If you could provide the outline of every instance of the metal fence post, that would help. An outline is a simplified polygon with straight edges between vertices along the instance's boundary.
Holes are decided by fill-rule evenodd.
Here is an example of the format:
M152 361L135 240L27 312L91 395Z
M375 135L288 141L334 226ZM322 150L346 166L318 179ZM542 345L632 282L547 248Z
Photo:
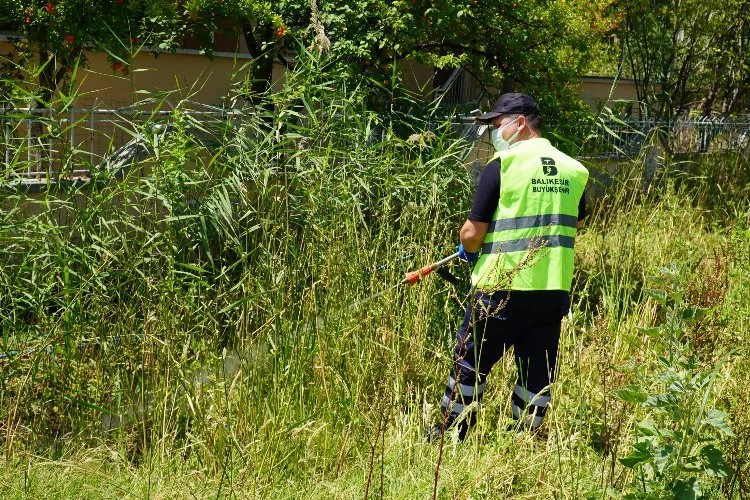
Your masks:
M10 126L9 122L7 118L7 111L8 110L4 109L3 114L5 145L5 162L6 166L10 166Z
M90 147L90 163L93 167L94 163L94 155L95 133L95 117L96 109L98 98L95 98L92 105L90 116L90 132L91 138L89 147Z
M52 177L53 167L53 136L51 132L53 124L52 122L53 118L53 111L50 106L49 111L50 122L49 127L50 131L48 139L48 151L49 155L48 162L48 179Z
M33 122L31 119L27 119L27 165L27 174L31 176L31 157L32 159L31 150L31 138ZM30 113L30 107L29 110Z

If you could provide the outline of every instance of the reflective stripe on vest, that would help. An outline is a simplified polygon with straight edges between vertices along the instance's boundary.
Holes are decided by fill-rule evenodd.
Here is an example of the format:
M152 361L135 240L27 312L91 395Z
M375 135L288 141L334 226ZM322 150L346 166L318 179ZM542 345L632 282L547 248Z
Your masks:
M574 237L559 235L539 235L541 236L513 240L484 243L482 249L482 254L499 253L505 253L529 250L534 250L542 248L551 248L555 247L574 248Z
M482 247L482 252L472 274L472 285L485 290L507 289L524 290L569 290L573 272L573 252L578 216L578 204L588 178L588 172L580 163L557 150L545 138L534 138L519 143L496 155L501 164L500 200Z
M561 225L575 228L578 220L576 216L561 214L545 214L543 215L537 215L525 216L493 221L490 225L488 231L490 233L503 230L531 228L532 227L544 227L550 225Z

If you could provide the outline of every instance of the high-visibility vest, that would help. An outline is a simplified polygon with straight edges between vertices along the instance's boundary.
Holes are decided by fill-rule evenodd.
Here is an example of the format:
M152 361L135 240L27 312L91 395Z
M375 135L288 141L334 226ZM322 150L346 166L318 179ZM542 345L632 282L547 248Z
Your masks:
M546 138L533 138L515 144L510 148L496 154L494 158L500 161L501 176L499 202L484 240L480 256L472 273L472 285L481 290L570 290L574 264L574 243L579 205L589 174L581 163L554 148Z

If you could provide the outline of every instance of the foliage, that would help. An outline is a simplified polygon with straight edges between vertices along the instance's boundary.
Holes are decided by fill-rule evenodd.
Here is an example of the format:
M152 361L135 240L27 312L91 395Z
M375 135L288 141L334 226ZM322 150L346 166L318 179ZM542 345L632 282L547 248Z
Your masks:
M619 460L626 467L637 469L638 475L630 486L632 492L624 498L660 498L671 495L675 498L691 498L714 497L709 493L717 487L714 478L726 478L731 473L727 467L720 447L722 438L734 436L726 416L722 411L707 406L714 382L720 374L721 364L713 367L703 367L696 355L695 347L681 338L689 326L700 322L709 310L686 305L679 269L674 265L660 269L662 275L649 278L651 283L659 288L648 288L643 291L664 308L664 322L657 326L641 329L645 335L664 342L664 346L656 345L663 352L658 354L659 371L653 375L654 389L645 389L640 385L633 385L617 391L618 398L645 408L648 415L635 425L636 439L629 454ZM648 379L646 366L641 365L634 369L642 372L640 380Z
M562 3L505 1L500 4L475 0L435 3L416 1L359 0L352 2L285 0L281 2L200 0L163 1L123 0L67 0L29 5L15 0L4 14L6 25L26 38L15 43L22 59L15 62L31 74L35 67L42 68L39 85L47 91L43 100L49 101L49 90L57 90L75 65L85 65L85 50L107 52L114 71L127 74L131 57L145 44L155 53L176 49L187 36L195 40L208 57L215 51L214 33L241 35L254 58L248 63L254 74L247 93L254 102L269 89L273 60L297 48L292 39L331 50L350 71L345 75L350 86L364 78L372 95L370 107L386 113L390 108L391 92L399 89L400 61L410 59L441 68L465 67L479 78L486 90L524 90L535 95L562 136L574 132L566 124L581 118L583 107L571 82L585 71L605 25L591 21L585 2L567 1Z
M53 92L61 88L74 67L85 66L87 52L105 52L114 72L127 75L131 58L146 45L155 54L180 48L188 36L200 42L203 52L210 56L213 51L214 33L227 30L237 35L244 32L252 53L258 57L273 50L286 33L280 13L288 9L300 9L300 2L275 4L259 1L227 2L192 0L184 2L131 0L35 0L30 3L23 0L5 0L0 9L0 26L18 34L20 38L12 39L17 52L6 63L18 67L20 76L28 82L38 75L38 84L43 102L49 102ZM272 62L275 51L269 56ZM270 73L264 77L270 80Z
M143 28L142 24L156 4L132 0L62 0L25 2L21 0L5 0L0 17L4 26L21 36L13 41L16 51L12 65L18 66L18 72L25 81L31 81L37 77L43 103L49 102L53 92L70 76L73 68L85 62L85 55L88 50L108 52L114 71L126 73L128 57L134 46L138 46Z
M423 440L424 424L435 415L452 360L450 353L465 291L431 277L412 287L397 287L404 274L451 252L471 196L469 177L461 162L465 148L447 124L435 127L414 119L388 126L367 105L368 87L348 84L346 69L316 50L302 51L282 90L268 97L269 109L236 110L227 120L210 126L180 104L168 124L152 119L123 126L144 143L147 154L119 172L93 168L91 182L83 185L52 183L39 193L16 190L5 180L0 195L0 415L0 480L6 498L251 496L285 498L354 498L368 492L394 498L423 498L432 490L438 449ZM590 165L598 195L590 200L586 228L576 240L577 273L572 312L563 323L558 377L544 435L518 435L498 425L509 412L507 395L515 376L512 359L493 368L476 429L463 444L446 444L437 485L440 498L601 497L641 493L632 473L659 466L647 461L630 469L616 459L628 455L639 422L650 416L650 447L674 446L655 490L672 488L667 481L699 477L704 491L731 499L747 495L748 432L742 433L750 374L746 329L750 301L746 284L748 217L745 157L701 156L693 174L677 176L684 163L666 163L664 179L644 177L643 158L628 165ZM673 259L685 270L673 288L671 278L651 287L668 293L664 308L642 293L644 276ZM710 335L681 315L690 307L673 291L682 289L712 310ZM695 358L666 342L674 325L678 342L702 342ZM709 444L722 451L730 477L706 477L721 464ZM687 404L709 373L705 404ZM612 397L632 384L638 406ZM733 247L723 266L710 265L717 251ZM722 435L723 425L714 410L724 412L736 436ZM739 352L712 371L726 345ZM636 328L645 324L662 329L653 339ZM10 169L21 169L25 151L11 157ZM451 270L465 277L470 270L456 263ZM685 446L666 442L679 431ZM704 468L677 473L677 464ZM721 177L728 161L736 175ZM671 306L680 322L666 319Z
M525 90L535 95L561 134L570 136L574 130L566 124L583 118L583 108L575 90L568 84L584 72L604 28L603 24L591 21L585 3L572 1L561 3L507 1L500 4L467 0L435 3L416 1L358 0L346 3L322 0L318 2L287 1L273 3L241 2L234 4L212 0L187 2L186 11L190 12L194 35L202 41L207 53L211 52L211 34L228 21L241 29L251 53L263 56L252 64L258 70L252 90L257 94L269 88L259 83L270 80L270 61L285 49L296 49L293 37L312 45L328 48L349 71L340 75L351 86L366 82L370 95L370 108L387 115L393 108L392 93L399 90L402 76L399 62L407 58L440 68L464 67L476 75L486 89Z
M608 14L617 21L616 33L622 40L625 59L638 88L638 99L643 107L642 113L649 118L671 120L695 110L706 116L717 110L726 115L743 111L742 96L747 92L749 83L747 45L750 33L747 21L748 4L747 0L721 0L714 2L659 0L645 3L629 0L616 0L610 4Z
M398 261L403 252L435 256L446 241L440 228L390 240L396 227L409 228L423 218L456 219L449 200L465 196L468 177L457 161L464 145L452 138L449 126L433 131L421 144L403 141L387 130L375 140L378 117L364 109L362 92L342 93L313 59L290 76L289 87L274 95L277 112L261 114L254 110L218 130L218 150L204 145L188 131L202 125L178 111L170 128L148 123L133 132L148 143L151 174L141 177L138 169L131 170L122 182L113 182L113 172L94 170L92 183L71 192L52 189L42 196L44 209L33 214L34 198L4 191L1 230L3 261L0 276L5 291L0 298L4 353L20 349L20 354L1 359L3 374L0 395L4 409L9 401L24 402L19 411L3 412L1 420L15 430L20 422L32 432L16 437L12 429L2 437L9 453L19 443L44 447L68 433L100 432L100 422L152 426L161 419L151 412L150 402L167 396L171 408L159 430L182 435L216 429L213 413L195 405L204 392L191 373L226 347L241 364L257 358L256 386L244 389L276 399L272 385L288 377L323 377L326 389L336 370L361 370L365 377L380 377L378 355L352 366L328 357L340 342L351 345L372 342L340 324L350 314L341 307L377 290L381 282L398 280L402 268L377 271L377 263ZM150 454L152 445L122 429L123 451L131 457ZM324 319L336 333L331 342L319 343L316 334L303 326ZM341 408L365 396L353 387L330 401ZM281 417L289 426L313 407L304 404L300 414ZM227 446L224 434L210 446ZM64 224L56 219L63 213L71 214ZM245 396L231 404L245 405ZM144 358L142 349L156 350ZM250 433L266 431L250 426Z
M602 25L592 22L584 2L518 2L511 0L496 2L465 0L450 2L359 0L350 3L331 2L321 3L321 10L334 51L352 63L356 70L372 76L374 90L382 86L389 87L398 77L396 61L409 58L438 68L464 68L478 78L486 93L525 91L536 97L546 116L562 136L579 137L580 131L569 125L583 118L582 107L576 90L570 85L578 76L585 73L601 34ZM488 101L494 102L494 94Z

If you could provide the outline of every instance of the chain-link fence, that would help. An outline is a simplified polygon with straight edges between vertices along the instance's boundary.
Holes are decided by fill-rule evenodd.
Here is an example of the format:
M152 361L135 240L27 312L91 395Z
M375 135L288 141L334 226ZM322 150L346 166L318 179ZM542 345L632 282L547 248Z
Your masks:
M432 94L432 98L440 103L441 107L451 109L459 109L468 110L476 107L485 95L481 83L474 75L462 68L456 68L450 75L442 85L434 89Z
M89 177L92 168L103 163L113 154L142 138L141 132L144 124L151 123L167 126L174 111L145 103L137 106L119 106L115 103L80 99L72 106L55 109L42 109L30 107L7 106L0 108L0 129L2 133L0 144L0 157L5 162L0 176L5 182L29 184L44 183L61 179L84 180ZM223 123L235 112L196 103L181 102L180 111L192 116L202 123Z
M600 158L636 157L647 144L656 144L674 154L743 151L750 147L750 119L736 119L705 117L691 119L684 119L671 122L659 122L651 120L634 120L624 121L616 120L599 122L593 134L583 144L581 155L587 157Z
M0 107L0 157L5 162L0 178L11 183L43 183L60 179L88 179L92 168L103 164L142 138L141 133L145 123L154 123L168 128L174 110L161 108L154 104L141 104L137 106L123 106L116 103L80 99L72 106L55 110L27 107ZM698 153L732 151L741 151L750 148L750 119L727 119L699 118L668 122L611 120L598 122L595 132L583 142L580 156L591 158L617 158L636 157L646 144L659 144L672 153ZM487 145L486 128L475 122L473 116L461 116L454 119L454 131L469 144L463 159L482 156L475 151ZM223 123L230 117L241 116L239 112L188 102L181 102L180 111L190 115L202 124Z

